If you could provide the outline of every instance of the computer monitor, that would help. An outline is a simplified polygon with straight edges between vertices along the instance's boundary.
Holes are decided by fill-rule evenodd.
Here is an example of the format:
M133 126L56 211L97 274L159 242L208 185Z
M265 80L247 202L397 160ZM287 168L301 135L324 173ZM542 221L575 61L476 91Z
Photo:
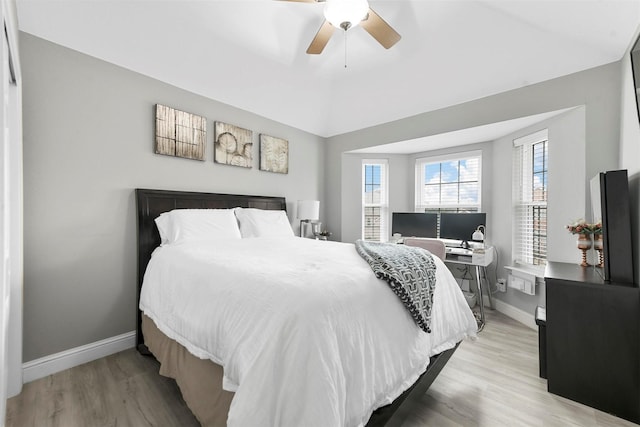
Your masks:
M398 233L405 237L422 237L433 238L437 237L437 214L433 213L397 212L392 213L392 234Z
M473 240L472 237L473 233L477 230L479 225L486 226L486 213L440 213L440 238L445 239L460 240L464 246L467 246L467 242Z

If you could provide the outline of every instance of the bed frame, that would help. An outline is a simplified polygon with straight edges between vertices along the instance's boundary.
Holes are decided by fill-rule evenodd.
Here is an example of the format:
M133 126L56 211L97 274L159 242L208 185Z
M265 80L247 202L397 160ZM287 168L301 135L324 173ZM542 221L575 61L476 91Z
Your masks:
M143 189L135 189L137 208L137 238L138 264L136 298L136 316L137 320L136 341L136 346L139 352L146 356L153 356L145 344L141 328L142 320L142 313L139 309L140 294L145 270L154 249L160 245L160 237L154 220L162 213L177 209L205 209L242 207L272 210L286 210L286 202L284 197L271 197L176 191ZM457 346L432 357L428 368L422 376L407 390L392 403L376 410L372 415L366 427L373 427L399 425L403 420L397 416L390 419L404 401L418 400L425 393L457 348Z

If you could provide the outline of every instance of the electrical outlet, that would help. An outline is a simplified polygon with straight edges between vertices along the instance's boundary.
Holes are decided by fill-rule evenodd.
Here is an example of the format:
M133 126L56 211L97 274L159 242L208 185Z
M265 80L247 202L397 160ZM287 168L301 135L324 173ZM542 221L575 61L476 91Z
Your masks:
M497 287L498 291L502 292L506 292L506 280L503 278L499 278L497 282Z

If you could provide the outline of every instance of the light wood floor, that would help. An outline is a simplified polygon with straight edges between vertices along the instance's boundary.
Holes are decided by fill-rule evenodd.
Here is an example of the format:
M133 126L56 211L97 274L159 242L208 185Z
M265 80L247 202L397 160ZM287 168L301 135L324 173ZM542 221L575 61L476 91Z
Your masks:
M399 415L404 417L403 427L446 426L637 426L631 423L569 400L551 394L546 391L546 381L538 378L538 356L537 333L499 313L489 311L486 326L476 342L463 342L421 401L404 407ZM132 349L26 384L21 395L8 400L6 427L53 426L68 427L119 426L142 427L146 426L179 427L199 426L197 422L183 402L175 382L157 375L158 366L155 361L141 356Z

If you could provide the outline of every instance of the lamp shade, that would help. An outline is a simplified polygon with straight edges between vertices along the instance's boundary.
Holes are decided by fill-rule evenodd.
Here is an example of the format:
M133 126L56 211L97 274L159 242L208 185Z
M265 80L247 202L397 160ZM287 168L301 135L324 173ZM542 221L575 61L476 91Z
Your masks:
M319 220L319 208L320 202L315 200L299 200L297 203L297 218L304 220Z
M484 241L484 234L482 230L484 230L486 231L484 226L483 225L479 225L472 235L472 240L479 241Z
M327 21L337 28L342 28L343 23L348 23L348 27L342 29L346 30L351 27L357 26L367 15L369 8L367 0L327 0L325 5L324 14Z

